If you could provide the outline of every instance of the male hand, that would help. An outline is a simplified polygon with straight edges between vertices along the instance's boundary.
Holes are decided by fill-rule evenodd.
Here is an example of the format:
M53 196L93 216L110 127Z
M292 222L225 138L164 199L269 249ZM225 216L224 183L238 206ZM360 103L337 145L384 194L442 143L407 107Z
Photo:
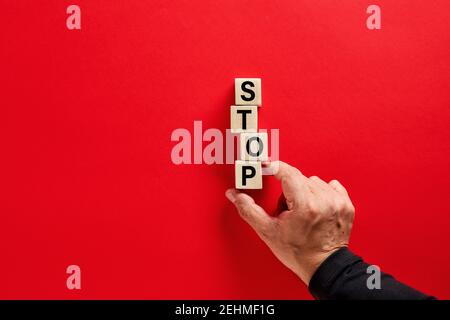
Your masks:
M235 205L243 219L252 227L280 261L287 267L295 273L308 285L314 273L323 261L334 252L340 248L348 245L349 239L354 218L355 210L345 188L336 180L327 183L315 176L307 178L297 169L281 161L270 163L270 168L276 168L274 176L281 181L284 198L281 199L285 208L277 217L270 217L261 207L257 205L251 197L234 189L226 190L226 197Z

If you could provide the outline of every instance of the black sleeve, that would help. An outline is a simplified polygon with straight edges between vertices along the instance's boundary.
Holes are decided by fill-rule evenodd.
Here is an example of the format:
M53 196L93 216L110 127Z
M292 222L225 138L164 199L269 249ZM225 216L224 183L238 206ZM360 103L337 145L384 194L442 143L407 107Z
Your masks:
M401 283L388 274L380 272L380 289L375 288L369 289L367 283L372 274L367 271L370 265L366 263L359 257L355 255L347 248L342 248L330 255L319 267L313 276L309 284L309 290L316 299L327 300L335 300L339 299L354 300L415 300L436 299L431 297Z

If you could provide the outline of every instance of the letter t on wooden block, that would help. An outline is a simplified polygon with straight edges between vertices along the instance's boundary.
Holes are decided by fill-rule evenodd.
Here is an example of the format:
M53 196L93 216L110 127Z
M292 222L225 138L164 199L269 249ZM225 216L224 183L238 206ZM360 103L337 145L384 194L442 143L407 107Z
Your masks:
M262 171L261 162L251 161L246 161L237 160L235 163L235 187L238 189L262 189Z
M242 133L240 136L240 160L253 161L268 161L268 136L267 131L263 133Z
M252 105L261 106L262 101L261 88L261 78L235 78L235 105Z
M230 127L232 133L253 132L257 132L258 114L258 106L231 106L231 129Z

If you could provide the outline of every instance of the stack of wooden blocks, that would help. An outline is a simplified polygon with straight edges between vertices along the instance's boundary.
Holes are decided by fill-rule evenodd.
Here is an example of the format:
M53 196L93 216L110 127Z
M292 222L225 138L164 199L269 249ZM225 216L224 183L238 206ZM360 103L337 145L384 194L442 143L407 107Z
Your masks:
M268 161L268 137L267 132L258 132L258 110L261 106L262 101L261 90L261 79L257 78L235 78L235 105L231 106L231 133L239 133L239 160L235 160L235 185L237 189L262 189L262 168L261 161Z

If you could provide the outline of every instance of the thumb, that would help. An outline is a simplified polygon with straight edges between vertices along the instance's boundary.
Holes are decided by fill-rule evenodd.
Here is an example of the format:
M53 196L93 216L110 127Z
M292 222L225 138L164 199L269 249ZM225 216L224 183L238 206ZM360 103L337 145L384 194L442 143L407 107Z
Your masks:
M252 197L244 193L239 192L235 189L228 189L225 194L228 199L234 204L238 211L240 215L257 233L261 238L266 239L270 234L273 229L273 225L274 223L273 218L268 215L263 208L256 204Z

